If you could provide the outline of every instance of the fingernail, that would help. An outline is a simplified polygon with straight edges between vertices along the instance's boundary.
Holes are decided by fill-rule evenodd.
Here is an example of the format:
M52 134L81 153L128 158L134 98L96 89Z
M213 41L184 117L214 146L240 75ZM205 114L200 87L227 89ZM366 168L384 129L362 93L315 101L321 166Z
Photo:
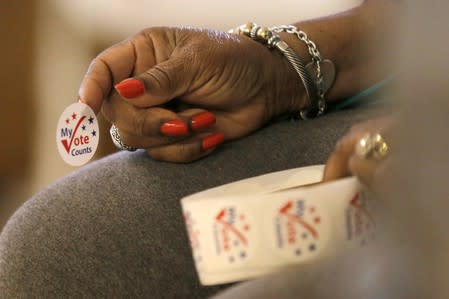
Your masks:
M133 98L137 97L143 94L144 92L144 85L140 80L134 79L127 79L115 85L115 88L122 97L130 99Z
M196 131L211 127L211 126L215 124L216 120L216 119L215 115L209 112L202 112L192 117L191 122L191 128Z
M162 124L160 128L160 132L164 135L169 136L180 136L187 135L188 133L188 128L186 124L181 120L180 119L176 119L174 120L168 121Z
M224 139L224 135L221 133L217 133L207 137L202 140L202 149L204 150L208 150L213 148L222 143L223 143Z

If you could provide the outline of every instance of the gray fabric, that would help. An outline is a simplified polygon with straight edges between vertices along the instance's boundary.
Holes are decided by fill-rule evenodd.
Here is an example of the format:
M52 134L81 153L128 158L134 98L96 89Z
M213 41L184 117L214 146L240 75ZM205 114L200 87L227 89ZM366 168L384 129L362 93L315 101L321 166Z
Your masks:
M281 273L276 273L250 281L237 284L223 291L212 299L271 299L316 298L323 299L327 298L336 299L375 299L422 298L414 295L413 290L410 286L409 276L410 272L409 261L405 260L393 250L387 252L384 246L379 248L372 248L359 251L354 251L339 258L320 263L302 264Z
M332 113L316 120L304 122L283 121L271 125L246 138L224 145L211 156L191 164L172 164L153 161L142 152L116 154L86 166L50 186L25 203L8 222L0 236L0 298L45 297L142 297L165 298L205 298L224 287L200 287L195 273L178 199L186 195L232 181L269 172L319 163L324 163L335 142L350 125L367 117L374 111L357 109Z

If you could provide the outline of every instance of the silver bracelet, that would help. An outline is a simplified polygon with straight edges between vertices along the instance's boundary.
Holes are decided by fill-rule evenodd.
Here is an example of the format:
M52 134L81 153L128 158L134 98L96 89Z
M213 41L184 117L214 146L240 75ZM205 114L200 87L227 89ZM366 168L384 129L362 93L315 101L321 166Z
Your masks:
M308 97L310 101L309 107L300 111L299 116L303 119L309 119L324 114L326 110L326 103L324 99L325 92L331 87L335 77L335 67L331 60L322 60L319 52L316 46L307 36L304 32L300 31L295 27L286 25L268 28L259 26L253 23L248 23L230 31L231 33L242 34L250 37L255 40L265 43L270 48L276 48L283 53L283 54L293 67L298 74L305 88ZM306 65L301 57L300 57L290 48L286 42L282 41L279 35L275 34L281 32L294 33L301 41L305 42L312 57L312 62ZM324 62L326 69L323 76L321 69ZM310 73L315 73L316 77L315 83ZM316 65L316 73L313 66Z
M306 69L311 73L315 75L318 92L318 101L317 105L318 111L317 116L324 114L326 107L326 103L324 97L326 93L331 87L335 79L336 71L335 66L331 60L327 59L323 60L319 51L315 43L309 39L306 33L291 25L280 25L282 26L269 27L270 30L276 33L284 32L295 35L300 40L305 43L312 58L312 62L306 65ZM300 112L306 116L310 114L314 115L314 113L308 109ZM315 65L315 70L313 66L313 65Z

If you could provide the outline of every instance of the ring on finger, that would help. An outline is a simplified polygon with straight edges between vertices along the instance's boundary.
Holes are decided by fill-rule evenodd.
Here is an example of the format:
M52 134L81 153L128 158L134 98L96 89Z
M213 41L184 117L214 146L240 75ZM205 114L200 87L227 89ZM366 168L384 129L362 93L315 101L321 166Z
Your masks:
M111 138L114 144L117 148L121 150L131 151L135 151L138 149L133 147L132 147L122 142L119 131L115 125L112 125L110 129L110 132Z
M389 151L389 147L383 137L378 133L373 134L371 133L367 133L356 143L355 150L356 155L360 157L365 159L369 159L382 160L388 155Z

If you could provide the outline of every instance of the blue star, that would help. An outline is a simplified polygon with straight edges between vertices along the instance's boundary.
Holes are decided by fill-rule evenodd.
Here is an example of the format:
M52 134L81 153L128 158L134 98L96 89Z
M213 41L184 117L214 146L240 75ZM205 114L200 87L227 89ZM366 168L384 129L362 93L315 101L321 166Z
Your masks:
M82 127L81 127L84 132L86 128L86 127L84 124Z
M97 136L96 135L96 131L94 129L91 134L92 134L93 137Z
M91 124L92 124L94 120L94 119L91 115L88 120L90 125Z

